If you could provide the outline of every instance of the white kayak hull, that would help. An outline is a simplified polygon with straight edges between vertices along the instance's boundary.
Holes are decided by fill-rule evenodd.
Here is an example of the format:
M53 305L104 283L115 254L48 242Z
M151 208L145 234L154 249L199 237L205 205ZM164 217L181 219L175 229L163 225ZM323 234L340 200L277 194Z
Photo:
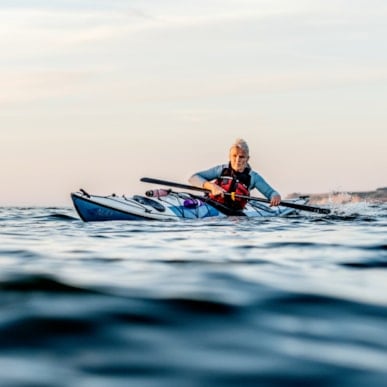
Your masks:
M82 190L79 192L75 192L71 194L72 201L77 212L81 219L86 222L99 221L121 221L156 220L199 219L212 217L224 218L229 216L264 217L285 216L297 212L294 209L282 206L274 207L270 207L269 204L250 201L243 210L236 213L228 213L213 202L211 203L204 197L182 192L172 192L165 196L151 198L139 195L135 195L130 197L113 195L104 196L92 195ZM305 196L292 200L293 203L304 205L309 201Z

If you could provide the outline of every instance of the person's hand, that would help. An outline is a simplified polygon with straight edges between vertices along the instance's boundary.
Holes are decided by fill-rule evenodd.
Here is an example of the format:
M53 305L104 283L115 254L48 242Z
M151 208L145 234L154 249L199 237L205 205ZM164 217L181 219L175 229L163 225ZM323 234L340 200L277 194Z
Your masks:
M211 182L206 182L203 186L203 188L210 190L212 195L215 196L219 196L224 197L224 193L226 192L223 188L216 184Z
M273 206L278 206L280 204L281 200L281 196L279 195L275 195L271 198L270 203L271 208Z

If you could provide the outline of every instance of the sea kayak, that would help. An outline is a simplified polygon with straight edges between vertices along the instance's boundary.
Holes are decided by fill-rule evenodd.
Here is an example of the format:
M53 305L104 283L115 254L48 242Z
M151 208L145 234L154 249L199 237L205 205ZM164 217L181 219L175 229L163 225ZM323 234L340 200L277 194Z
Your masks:
M114 194L103 196L90 194L82 189L80 191L71 193L71 197L75 208L80 218L85 222L100 221L122 221L145 220L170 220L183 219L222 218L230 216L245 216L250 218L265 217L273 217L284 216L295 213L297 210L283 206L271 207L266 203L261 203L252 201L248 202L243 210L237 211L231 211L214 201L205 196L200 196L185 192L174 192L171 190L165 190L159 189L146 192L146 195L136 195L128 197L124 195L120 196ZM303 205L308 202L308 197L300 197L288 201L290 202Z

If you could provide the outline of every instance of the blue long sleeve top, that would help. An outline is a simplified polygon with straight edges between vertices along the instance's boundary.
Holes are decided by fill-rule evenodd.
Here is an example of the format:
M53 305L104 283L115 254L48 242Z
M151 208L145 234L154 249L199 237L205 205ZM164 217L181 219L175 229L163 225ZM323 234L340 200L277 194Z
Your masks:
M228 164L221 164L206 170L198 172L191 176L189 179L190 184L199 187L203 187L203 184L207 181L211 181L221 176L223 170L228 167ZM250 186L248 187L249 191L255 188L261 193L269 200L274 196L280 194L270 186L264 179L261 175L251 169L249 173L250 177Z

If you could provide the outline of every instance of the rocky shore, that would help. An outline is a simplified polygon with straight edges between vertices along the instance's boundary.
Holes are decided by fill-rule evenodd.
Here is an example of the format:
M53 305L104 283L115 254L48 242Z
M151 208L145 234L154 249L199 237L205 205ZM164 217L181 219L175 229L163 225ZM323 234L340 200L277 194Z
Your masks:
M315 194L299 193L294 193L286 197L291 198L302 196L309 196L311 204L322 204L330 202L339 204L361 202L379 203L383 203L387 202L387 187L382 187L384 188L379 188L373 191L345 192L339 192L335 191L328 193Z

